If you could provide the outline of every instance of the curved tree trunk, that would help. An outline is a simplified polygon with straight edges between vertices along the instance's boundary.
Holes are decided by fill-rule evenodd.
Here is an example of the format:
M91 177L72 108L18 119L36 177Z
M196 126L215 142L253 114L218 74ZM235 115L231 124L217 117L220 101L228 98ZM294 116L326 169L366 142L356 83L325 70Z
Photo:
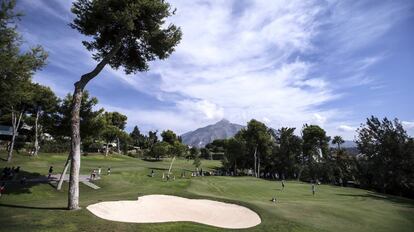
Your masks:
M64 166L64 168L61 175L57 186L57 190L61 190L63 183L64 179L64 175L65 176L69 166L70 162L70 155L69 155L66 162Z
M11 162L13 154L14 144L16 135L15 132L13 132L11 142L9 148L7 160L7 162Z
M13 129L12 134L12 139L10 145L10 147L8 153L7 162L11 162L13 154L14 145L16 136L18 131L23 113L22 111L20 112L18 118L16 114L16 113L12 108L12 125Z
M75 83L75 88L72 101L71 122L71 140L70 161L71 165L70 172L69 188L68 199L68 209L73 210L80 209L79 204L79 175L81 158L80 145L81 141L80 134L80 119L79 114L80 110L83 91L88 82L98 75L109 61L116 53L120 48L122 44L118 40L116 44L107 55L92 71L88 73L83 75L79 81Z

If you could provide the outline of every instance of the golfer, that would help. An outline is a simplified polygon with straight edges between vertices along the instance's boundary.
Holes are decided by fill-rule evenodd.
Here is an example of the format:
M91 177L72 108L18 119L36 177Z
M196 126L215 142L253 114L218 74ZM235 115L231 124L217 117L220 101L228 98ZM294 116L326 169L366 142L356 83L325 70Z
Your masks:
M50 166L48 173L48 179L50 179L53 172L53 166Z
M312 183L312 188L311 186L313 197L315 194L315 185L316 184Z

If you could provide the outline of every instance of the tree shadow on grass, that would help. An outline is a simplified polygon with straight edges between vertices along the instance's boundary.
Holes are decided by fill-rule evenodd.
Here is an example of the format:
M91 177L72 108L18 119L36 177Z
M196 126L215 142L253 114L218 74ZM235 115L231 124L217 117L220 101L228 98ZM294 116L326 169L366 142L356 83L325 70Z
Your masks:
M335 195L337 195L341 196L356 197L368 198L371 199L388 201L399 204L403 204L407 206L407 207L414 208L414 200L407 199L402 197L388 195L384 195L379 193L375 193L357 194L343 194L339 193Z
M0 184L5 184L5 189L3 193L5 195L31 194L32 193L31 188L34 188L33 187L41 184L45 184L49 183L49 181L46 176L44 176L38 173L32 172L28 172L21 169L20 170L17 174L15 174L13 178L4 178L0 180ZM2 170L1 168L0 173L2 173L3 169Z
M143 161L150 162L162 162L163 160L162 159L158 159L146 158L142 158Z
M46 210L67 210L67 208L61 207L48 207L32 206L26 206L20 205L6 204L0 203L0 207L18 208L25 209L29 209Z
M166 168L162 168L152 167L147 168L150 170L159 171L168 171L168 169Z

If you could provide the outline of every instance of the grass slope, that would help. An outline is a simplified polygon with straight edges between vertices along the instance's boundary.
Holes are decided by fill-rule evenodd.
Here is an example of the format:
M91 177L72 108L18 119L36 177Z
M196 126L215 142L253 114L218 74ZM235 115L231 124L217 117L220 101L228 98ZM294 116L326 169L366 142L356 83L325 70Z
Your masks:
M114 200L131 200L145 194L168 194L194 198L205 198L241 204L254 210L262 217L262 222L259 226L242 231L372 231L411 231L414 227L414 201L353 188L344 188L325 185L317 186L317 193L315 197L311 196L310 184L286 181L286 187L282 192L279 182L261 180L249 177L201 177L184 179L178 178L174 181L164 183L161 179L161 172L169 167L169 160L157 162L150 162L123 156L116 155L109 157L95 155L82 158L82 174L89 174L92 169L101 166L105 174L107 166L112 168L112 174L95 182L102 189L94 190L82 184L80 188L81 195L80 202L83 210L71 212L65 210L67 199L67 183L60 193L47 184L39 184L29 185L24 188L17 184L8 186L8 192L0 198L0 231L223 231L223 229L188 222L153 224L135 224L112 222L98 218L85 209L87 205L101 201ZM41 154L38 159L16 154L14 161L10 164L0 160L0 167L9 166L21 166L23 175L30 176L45 175L52 164L57 172L63 168L66 156L62 154ZM174 170L178 177L182 170L193 170L192 161L176 160ZM220 166L220 161L202 161L203 170L211 169ZM151 169L155 169L157 177L153 178L147 177ZM270 200L275 195L280 203L275 206Z

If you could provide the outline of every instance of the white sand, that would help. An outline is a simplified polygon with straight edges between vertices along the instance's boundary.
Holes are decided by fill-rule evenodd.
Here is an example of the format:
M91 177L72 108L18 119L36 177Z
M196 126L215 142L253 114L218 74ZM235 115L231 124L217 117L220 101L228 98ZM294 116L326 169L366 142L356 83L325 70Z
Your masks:
M168 222L187 221L205 224L218 227L236 229L247 228L255 226L261 223L261 220L257 213L247 208L242 206L209 200L190 199L167 195L148 195L139 197L137 201L116 201L102 202L88 206L87 209L95 215L104 219L114 221L136 223L155 223Z

